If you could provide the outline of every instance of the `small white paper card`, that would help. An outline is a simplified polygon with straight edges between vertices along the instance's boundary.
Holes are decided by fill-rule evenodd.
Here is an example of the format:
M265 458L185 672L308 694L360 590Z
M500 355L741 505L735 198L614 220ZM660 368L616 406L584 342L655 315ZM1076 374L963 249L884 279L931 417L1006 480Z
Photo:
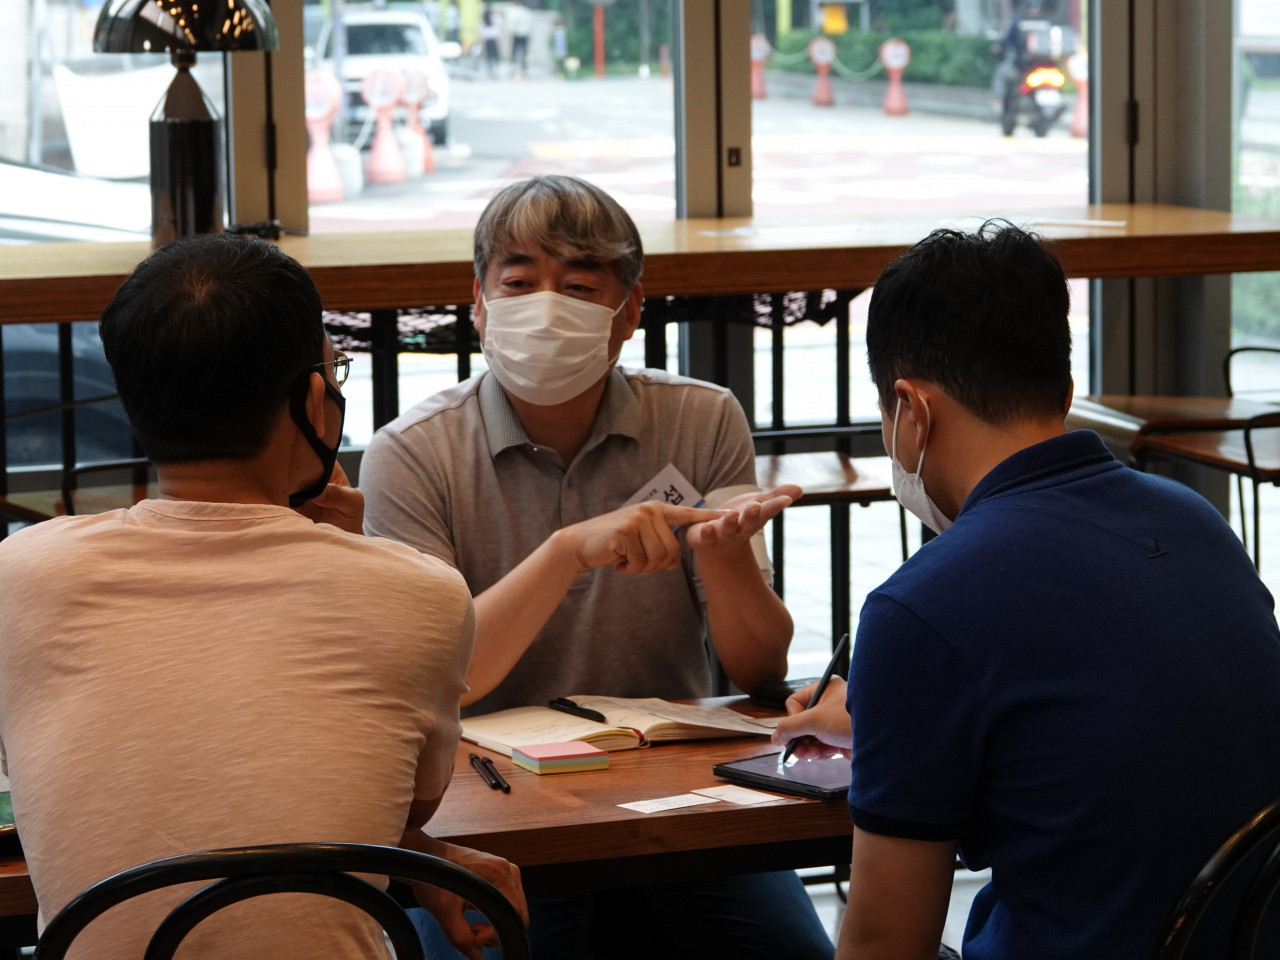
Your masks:
M733 785L723 785L710 788L697 789L691 792L699 795L740 805L750 805L769 802L784 799L783 797L751 789Z
M648 501L656 501L669 504L673 506L701 507L705 500L701 493L686 479L674 465L669 463L622 506L626 507Z
M617 805L623 808L646 814L664 811L689 806L717 802L717 798L696 795L692 793L651 800L631 802Z

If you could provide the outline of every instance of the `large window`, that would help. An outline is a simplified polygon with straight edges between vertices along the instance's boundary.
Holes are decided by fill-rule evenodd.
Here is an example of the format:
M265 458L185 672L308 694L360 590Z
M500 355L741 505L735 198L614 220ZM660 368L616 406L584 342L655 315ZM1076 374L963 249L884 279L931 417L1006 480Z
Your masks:
M93 54L92 37L101 4L67 0L23 0L6 4L5 30L0 31L0 244L66 240L106 241L147 239L150 235L149 154L148 123L175 72L166 55ZM203 54L193 72L219 114L224 114L221 54Z
M446 0L418 5L307 5L311 231L319 233L472 227L490 196L506 181L538 173L566 173L587 178L611 192L636 220L672 219L675 214L674 87L671 76L672 0L622 0L602 7L582 0L478 3ZM383 122L369 100L384 97ZM341 76L342 97L335 96Z
M1039 218L1083 219L1088 198L1088 126L1073 78L1088 76L1081 0L1043 0L1038 14L1013 17L1010 3L903 0L808 4L756 0L752 129L755 216L937 214L938 224L973 229L987 217L1002 216L1035 229ZM788 423L829 422L834 418L834 334L808 323L787 330L788 363L809 371L812 381L831 384L789 394L785 414ZM860 333L866 316L866 296L854 302L851 401L853 416L875 415L875 398L867 378ZM1088 284L1071 284L1078 388L1087 386ZM757 421L772 418L768 391L757 391ZM768 332L758 333L757 351L768 351ZM905 62L896 82L886 76Z
M1233 209L1235 213L1280 218L1280 7L1266 0L1240 0L1236 25L1235 130L1233 164ZM1232 346L1280 349L1280 273L1237 274L1232 280ZM1280 354L1260 351L1241 353L1232 362L1232 388L1241 397L1270 401L1280 400ZM1280 525L1280 502L1267 489L1260 498L1265 543L1261 553L1274 559ZM1263 563L1261 575L1273 592L1280 588L1280 570L1274 560ZM1232 517L1239 517L1240 487L1232 483ZM1252 504L1252 492L1246 483L1243 491L1246 510Z
M1075 77L1088 77L1084 4L1076 0L1044 0L1036 14L1020 4L934 0L869 0L853 3L808 3L756 0L753 27L753 198L756 217L936 215L937 225L973 229L989 217L1004 217L1035 230L1042 219L1079 220L1088 218L1088 119L1079 106ZM819 672L830 651L829 521L826 510L791 510L786 521L788 556L787 597L798 627L790 661L793 677ZM836 335L833 323L802 322L784 332L784 420L788 426L833 422L836 416ZM887 505L852 511L852 591L855 617L862 597L890 574L902 558L898 509ZM850 411L852 418L878 418L877 398L866 366L865 329L870 289L850 303ZM1088 281L1071 281L1073 368L1079 394L1088 393L1089 317ZM756 423L772 424L772 332L761 328L755 333ZM908 523L909 547L919 545L919 524Z
M675 97L672 73L672 0L622 0L600 7L585 0L480 3L450 1L420 5L306 4L305 13L308 73L310 230L315 233L472 228L491 196L506 182L539 173L564 173L586 178L612 194L638 222L675 218ZM406 352L400 356L399 401L403 410L457 381L454 356ZM349 385L348 439L361 447L373 433L371 368L367 355L357 358ZM367 100L377 81L392 89L382 123ZM639 339L627 345L622 362L642 364L644 350ZM471 355L472 372L485 369L482 355Z

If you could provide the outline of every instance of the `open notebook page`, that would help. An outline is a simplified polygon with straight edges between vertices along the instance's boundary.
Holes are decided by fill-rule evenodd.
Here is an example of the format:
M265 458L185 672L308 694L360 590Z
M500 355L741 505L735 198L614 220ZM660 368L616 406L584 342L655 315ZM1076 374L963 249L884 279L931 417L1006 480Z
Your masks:
M510 757L513 747L531 744L558 743L581 740L606 750L616 750L634 748L640 744L638 738L629 732L616 730L607 725L551 710L545 707L532 706L505 710L498 713L462 719L462 738Z
M689 726L705 727L745 734L766 734L769 728L767 723L754 721L726 707L671 703L657 698L626 698L579 695L569 698L582 707L598 711L604 715L608 724L615 727L632 727L645 732L662 723L673 722Z

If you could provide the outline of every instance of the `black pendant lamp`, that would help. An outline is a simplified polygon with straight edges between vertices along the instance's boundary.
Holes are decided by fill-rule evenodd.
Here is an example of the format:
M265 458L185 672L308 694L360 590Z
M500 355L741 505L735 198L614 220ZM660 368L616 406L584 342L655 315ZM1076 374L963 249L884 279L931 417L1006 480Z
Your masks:
M107 0L95 28L94 50L105 53L148 53L169 52L177 73L150 121L150 144L153 247L180 237L200 233L217 233L223 231L222 140L221 119L190 72L198 51L276 50L280 46L275 21L265 0Z

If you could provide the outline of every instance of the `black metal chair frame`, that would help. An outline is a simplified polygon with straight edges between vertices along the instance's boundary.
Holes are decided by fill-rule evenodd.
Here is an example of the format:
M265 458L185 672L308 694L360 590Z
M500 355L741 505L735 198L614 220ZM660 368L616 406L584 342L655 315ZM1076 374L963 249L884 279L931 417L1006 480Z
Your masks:
M1213 855L1188 886L1175 908L1166 933L1155 951L1154 960L1182 960L1198 924L1218 891L1249 856L1269 843L1275 843L1266 860L1254 876L1236 913L1227 960L1254 960L1257 939L1267 907L1280 886L1280 799L1252 818L1229 838Z
M405 849L364 844L307 843L221 849L190 854L143 864L107 878L77 895L52 919L40 939L35 955L38 960L62 960L78 934L99 915L128 899L172 885L214 880L178 904L157 927L146 949L144 960L171 960L185 936L203 920L232 903L272 893L297 892L317 894L350 903L372 916L389 936L398 960L423 960L424 954L418 934L401 906L386 891L352 874L382 875L441 888L457 894L483 914L495 930L504 960L529 960L530 950L523 923L514 907L496 887L465 868L436 857Z
M1231 374L1233 357L1242 353L1269 353L1280 354L1280 348L1260 346L1235 347L1228 351L1223 360L1223 374L1227 398L1235 398ZM1242 539L1248 548L1248 538L1244 497L1244 475L1237 474L1237 487L1240 506ZM1257 502L1257 488L1255 484L1255 516L1254 527L1255 549L1255 566L1257 566L1257 541L1259 534Z

